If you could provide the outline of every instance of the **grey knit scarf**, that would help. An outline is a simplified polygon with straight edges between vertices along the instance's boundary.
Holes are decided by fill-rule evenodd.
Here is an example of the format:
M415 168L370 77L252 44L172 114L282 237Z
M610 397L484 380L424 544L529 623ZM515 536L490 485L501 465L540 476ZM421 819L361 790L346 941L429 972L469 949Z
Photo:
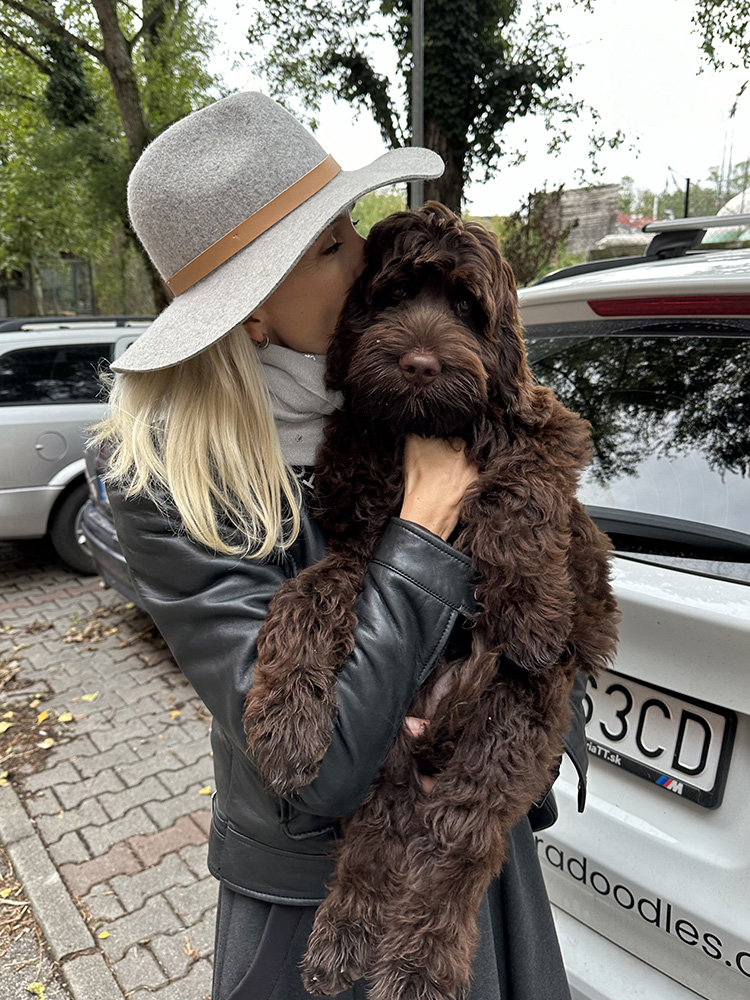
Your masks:
M304 354L284 347L271 344L259 353L271 398L274 416L285 460L293 466L314 465L315 453L322 437L325 418L342 405L341 393L327 391L324 381L326 355Z

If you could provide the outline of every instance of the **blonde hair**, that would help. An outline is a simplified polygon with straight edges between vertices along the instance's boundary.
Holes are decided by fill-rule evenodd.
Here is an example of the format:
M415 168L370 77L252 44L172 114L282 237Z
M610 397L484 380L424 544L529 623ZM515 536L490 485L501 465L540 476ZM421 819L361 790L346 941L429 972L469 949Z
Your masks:
M93 441L108 444L110 456L105 481L119 486L128 498L144 495L163 507L165 490L173 500L188 535L215 552L261 558L290 546L300 531L300 490L296 479L282 454L265 379L255 348L243 327L238 326L220 341L197 356L175 366L155 372L127 373L105 377L109 390L109 415L92 429Z

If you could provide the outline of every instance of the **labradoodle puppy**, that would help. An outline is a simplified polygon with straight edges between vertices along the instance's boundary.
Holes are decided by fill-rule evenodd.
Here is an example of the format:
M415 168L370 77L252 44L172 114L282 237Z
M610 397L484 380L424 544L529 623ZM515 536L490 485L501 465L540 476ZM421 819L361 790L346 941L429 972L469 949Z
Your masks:
M353 648L354 605L376 545L402 500L402 456L406 434L463 438L480 474L465 501L452 545L472 559L476 582L476 614L452 639L448 654L416 697L408 714L433 720L416 740L402 728L358 812L342 820L343 835L330 894L318 910L304 963L303 981L310 992L334 996L360 977L369 980L371 1000L458 1000L468 993L481 897L504 862L507 832L551 786L569 721L569 692L576 670L593 674L614 655L617 611L608 580L608 542L575 499L577 476L589 453L589 426L534 380L527 365L512 270L500 256L495 238L480 225L464 222L437 202L417 212L399 212L373 227L367 242L365 269L348 299L328 356L327 384L344 393L344 408L331 417L318 458L315 486L320 521L330 540L329 556L285 583L273 600L260 639L257 666L244 717L250 749L270 790L283 796L313 780L331 738L336 710L336 672ZM429 793L420 779L426 774L435 779Z

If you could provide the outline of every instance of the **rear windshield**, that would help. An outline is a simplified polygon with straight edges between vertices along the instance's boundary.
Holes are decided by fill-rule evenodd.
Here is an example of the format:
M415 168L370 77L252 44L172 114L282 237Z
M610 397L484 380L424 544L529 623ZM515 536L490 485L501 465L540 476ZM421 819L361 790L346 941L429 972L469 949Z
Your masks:
M561 400L592 423L593 459L582 479L580 495L602 527L611 534L618 550L645 555L651 560L719 576L750 581L750 339L741 336L632 334L535 338L532 329L527 332L529 360L539 381L553 388Z
M53 346L37 346L10 351L0 356L0 406L96 402L101 396L102 390L98 372L111 361L112 345L106 344L80 344Z

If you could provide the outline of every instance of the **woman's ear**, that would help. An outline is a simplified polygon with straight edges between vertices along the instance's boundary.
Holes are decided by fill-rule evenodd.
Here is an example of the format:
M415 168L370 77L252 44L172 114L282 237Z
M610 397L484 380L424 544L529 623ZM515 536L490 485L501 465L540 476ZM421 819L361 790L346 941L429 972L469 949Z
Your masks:
M252 340L258 343L263 343L268 336L267 324L263 318L257 314L250 316L243 321L242 325Z

